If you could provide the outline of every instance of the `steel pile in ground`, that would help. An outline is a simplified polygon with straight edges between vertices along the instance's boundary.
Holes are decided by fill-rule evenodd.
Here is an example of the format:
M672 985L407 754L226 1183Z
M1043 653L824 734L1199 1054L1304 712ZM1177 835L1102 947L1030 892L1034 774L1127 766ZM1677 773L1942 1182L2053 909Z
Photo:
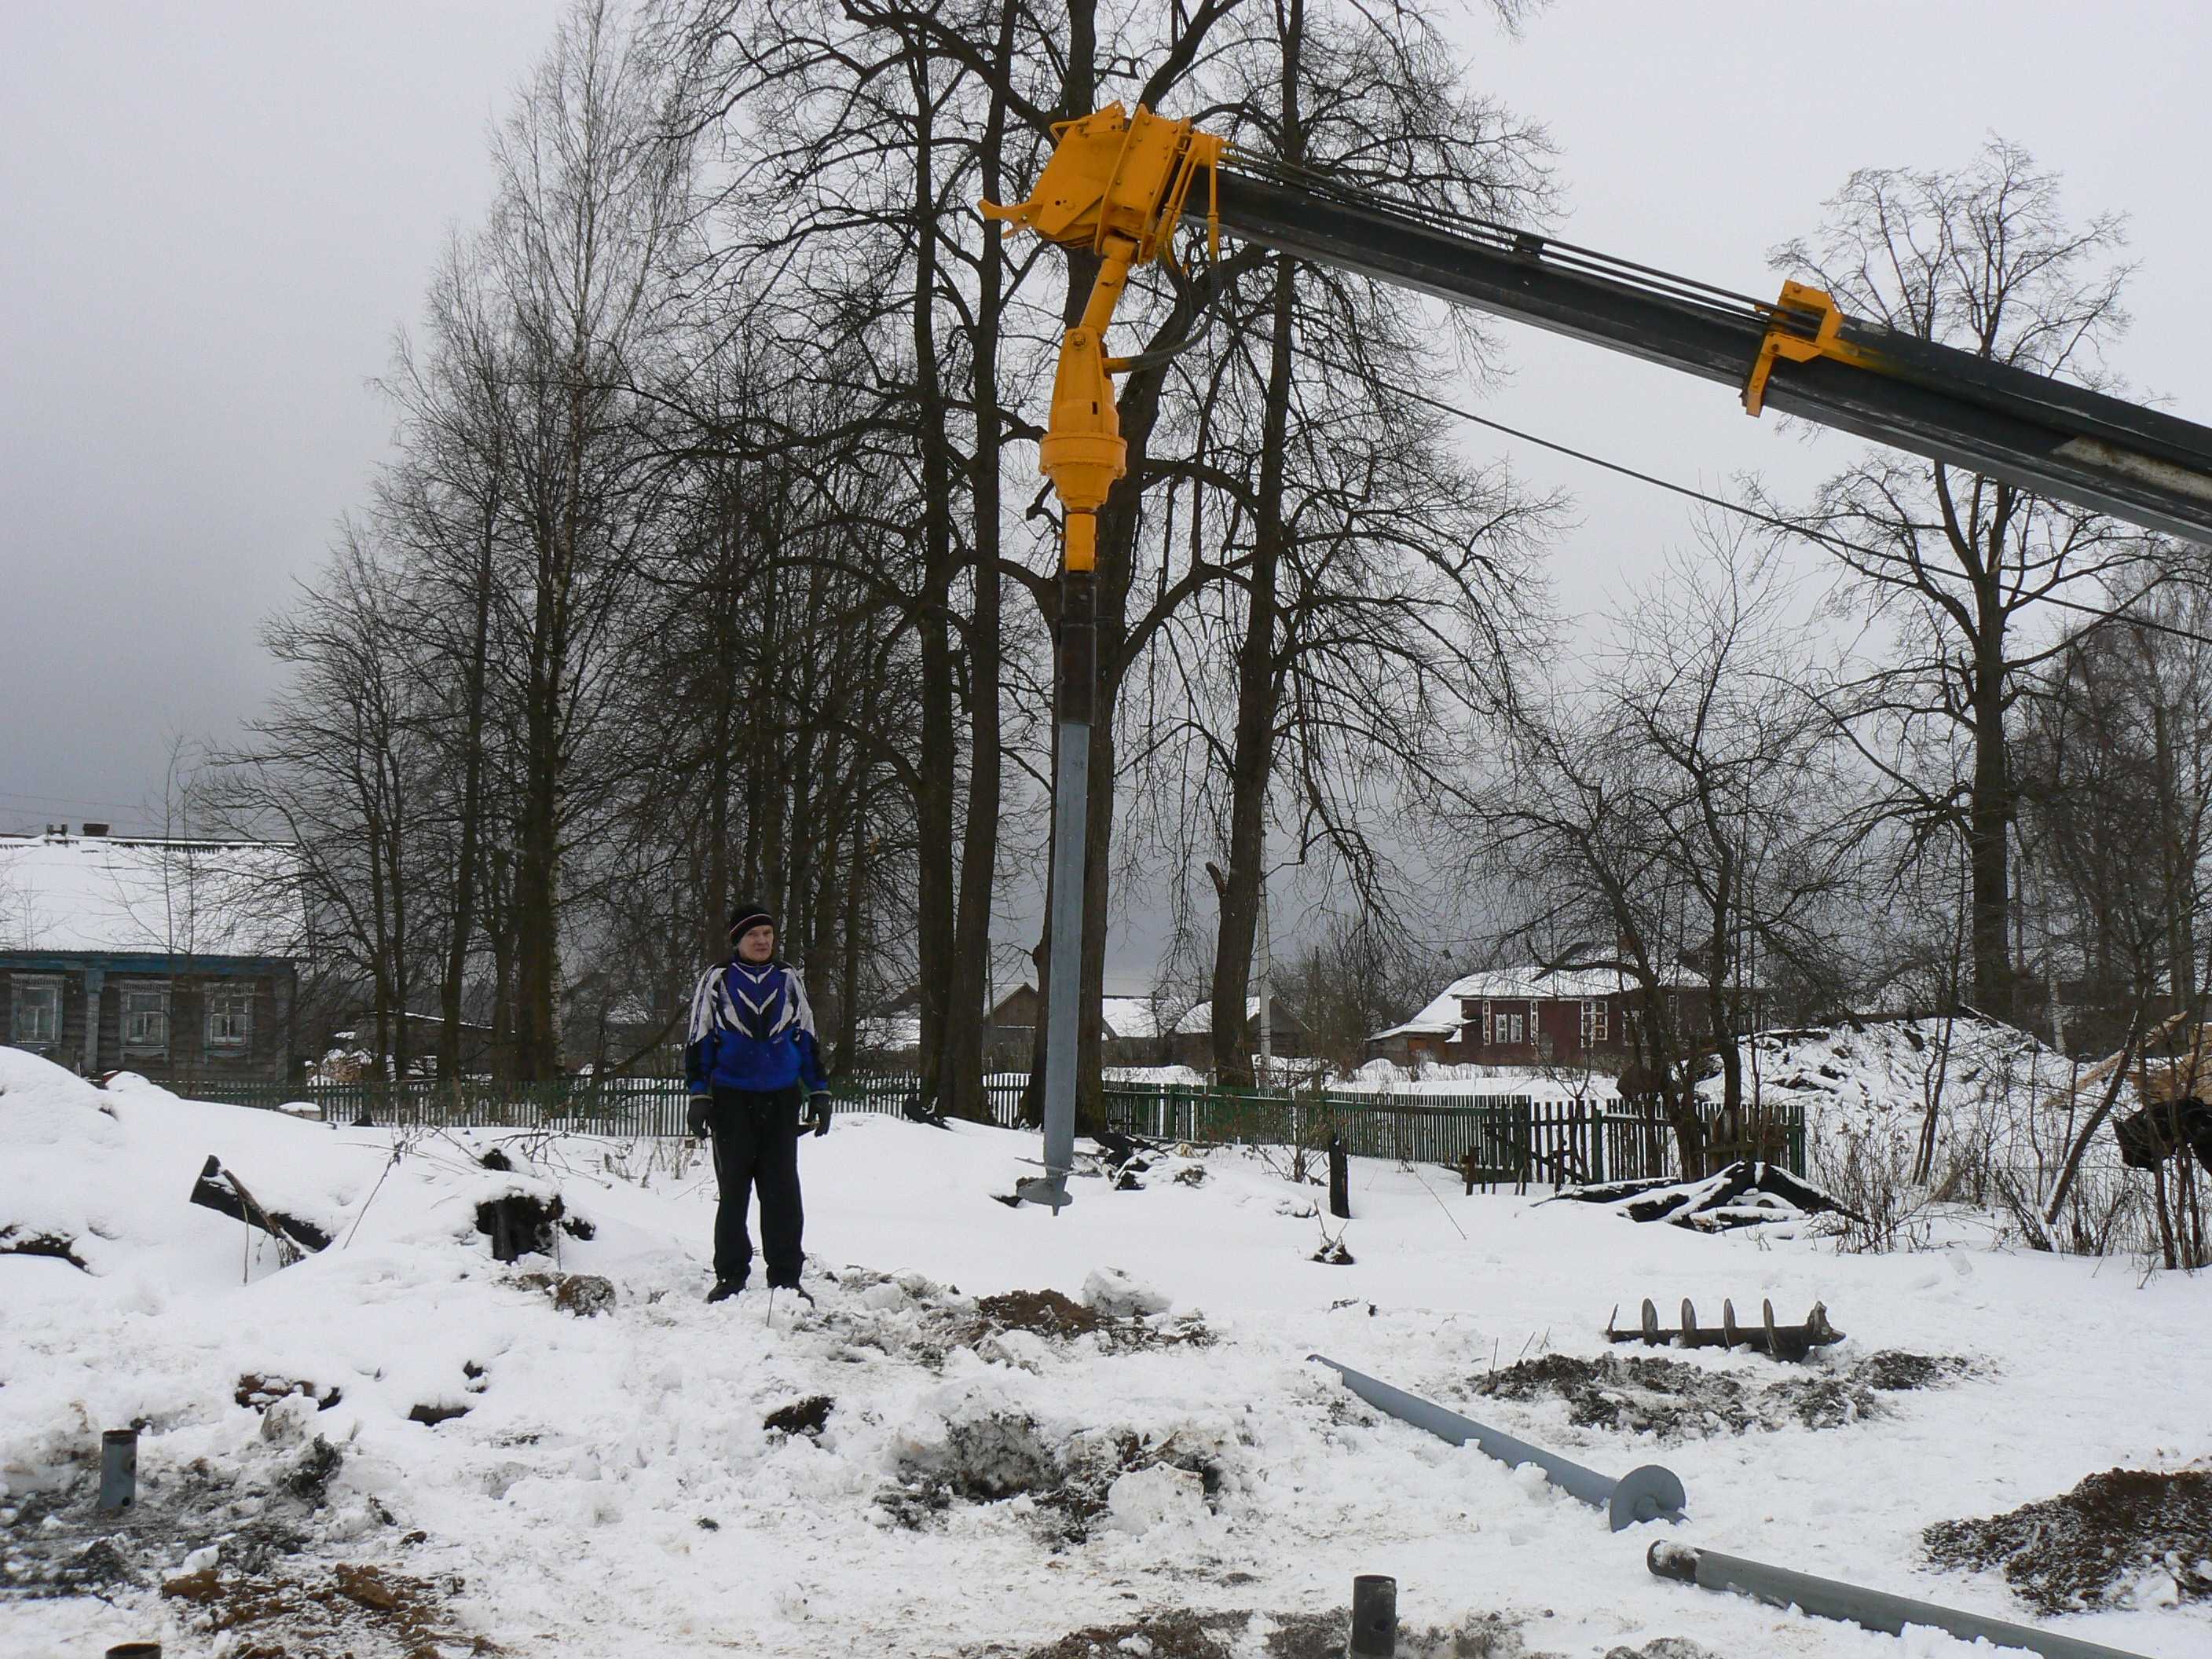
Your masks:
M1617 1480L1532 1443L1407 1393L1317 1353L1308 1358L1334 1370L1349 1389L1385 1413L1455 1444L1474 1444L1486 1454L1510 1466L1533 1464L1542 1471L1547 1480L1578 1500L1607 1512L1614 1532L1646 1521L1682 1519L1687 1498L1681 1480L1672 1472L1658 1465L1641 1465Z
M1706 1589L1739 1593L1778 1607L1795 1606L1809 1615L1854 1624L1875 1632L1900 1636L1908 1624L1936 1628L1966 1642L1985 1639L1996 1647L2025 1649L2051 1659L2142 1659L2141 1656L2059 1633L2005 1621L1705 1549L1664 1541L1656 1542L1646 1554L1650 1573Z

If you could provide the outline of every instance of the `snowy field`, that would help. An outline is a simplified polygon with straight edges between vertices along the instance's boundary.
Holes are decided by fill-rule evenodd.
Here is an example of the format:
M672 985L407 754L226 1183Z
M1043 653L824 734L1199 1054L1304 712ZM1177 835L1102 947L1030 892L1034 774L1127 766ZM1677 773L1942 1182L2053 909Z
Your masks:
M1462 1192L1439 1172L1354 1162L1349 1267L1316 1264L1318 1193L1241 1152L1156 1160L1136 1191L1084 1179L1061 1216L1003 1206L1035 1137L855 1116L803 1145L813 1310L746 1296L704 1306L712 1178L672 1149L486 1132L409 1140L213 1105L143 1085L97 1091L19 1052L0 1049L0 1249L45 1238L77 1255L0 1256L0 1474L8 1487L0 1655L88 1654L137 1638L178 1655L442 1654L1079 1655L1094 1629L1108 1652L1166 1656L1175 1618L1210 1615L1232 1652L1310 1655L1357 1572L1395 1574L1407 1625L1462 1632L1460 1652L1597 1656L1677 1638L1723 1659L1781 1654L1948 1659L1970 1649L1924 1630L1898 1640L1654 1579L1644 1551L1662 1535L2021 1620L2036 1617L1997 1573L1936 1571L1920 1547L1922 1528L2058 1495L2099 1470L2212 1468L2212 1282L1972 1244L1882 1257L1841 1255L1814 1238L1698 1235L1573 1206ZM1634 1428L1571 1418L1563 1400L1480 1395L1491 1373L1539 1356L1601 1357L1607 1315L1652 1297L1671 1322L1681 1297L1796 1320L1818 1298L1849 1338L1818 1362L1836 1380L1883 1351L1960 1360L1944 1387L1830 1395L1830 1409ZM1376 1415L1305 1357L1318 1351L1613 1472L1661 1461L1686 1483L1689 1521L1610 1534L1600 1516L1517 1472ZM2153 1571L2112 1605L2061 1620L2071 1633L2160 1659L2212 1653L2212 1607ZM270 1240L185 1199L211 1152L268 1206L319 1225L335 1242L287 1267ZM480 1202L557 1189L566 1212L556 1256L500 1265L475 1222ZM107 1558L89 1506L101 1429L140 1422L140 1504ZM1027 1328L1004 1291L1085 1291L1108 1302L1153 1288L1173 1306L1070 1336ZM1665 1355L1750 1398L1802 1371L1748 1353ZM573 1317L523 1273L604 1275L614 1305ZM829 1400L779 1430L763 1419L818 1395ZM36 1584L74 1560L81 1594Z

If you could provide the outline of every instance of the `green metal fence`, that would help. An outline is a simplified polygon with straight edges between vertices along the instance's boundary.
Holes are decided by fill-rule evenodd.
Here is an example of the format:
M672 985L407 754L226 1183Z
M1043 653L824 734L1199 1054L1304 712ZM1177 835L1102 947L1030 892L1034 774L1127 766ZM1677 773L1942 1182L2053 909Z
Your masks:
M289 1086L278 1084L212 1082L195 1086L194 1097L237 1105L270 1109L308 1106L322 1121L383 1127L546 1128L625 1137L679 1137L687 1132L689 1088L683 1078L577 1078L531 1083L422 1079ZM896 1115L920 1095L918 1077L870 1075L845 1079L832 1087L838 1111ZM994 1079L988 1087L996 1121L1008 1127L1018 1122L1022 1081Z
M1679 1173L1678 1145L1672 1127L1656 1103L1563 1099L1498 1094L1380 1096L1362 1091L1234 1091L1172 1085L1109 1085L1105 1096L1108 1115L1115 1128L1157 1139L1210 1145L1237 1142L1322 1148L1340 1135L1352 1155L1447 1165L1487 1184L1553 1184L1665 1176ZM1780 1161L1802 1177L1805 1169L1804 1118L1802 1105L1766 1109L1755 1134L1729 1133L1721 1127L1717 1108L1705 1113L1708 1137L1720 1152Z
M1674 1134L1656 1104L1492 1094L1395 1096L1341 1091L1231 1091L1194 1086L1113 1082L1103 1091L1104 1113L1112 1129L1154 1139L1197 1145L1246 1144L1321 1148L1340 1135L1351 1154L1449 1166L1486 1184L1545 1184L1669 1176L1679 1172ZM396 1127L553 1129L624 1137L676 1137L685 1133L689 1097L684 1080L675 1078L571 1078L541 1083L420 1079L308 1085L210 1083L194 1091L204 1098L260 1108L310 1105L324 1121ZM1805 1173L1805 1125L1802 1106L1766 1109L1753 1135L1724 1132L1712 1113L1707 1128L1719 1152L1781 1161L1800 1176ZM844 1079L833 1088L838 1112L897 1115L920 1096L921 1079L912 1075L866 1075ZM1017 1127L1025 1078L996 1073L985 1085L994 1122Z

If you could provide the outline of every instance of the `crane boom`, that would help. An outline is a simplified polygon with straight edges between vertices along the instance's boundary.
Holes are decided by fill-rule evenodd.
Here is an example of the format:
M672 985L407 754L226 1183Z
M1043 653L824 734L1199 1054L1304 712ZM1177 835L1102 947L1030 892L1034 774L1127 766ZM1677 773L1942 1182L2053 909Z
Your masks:
M1292 255L1550 330L1739 388L1752 415L1766 406L2192 541L2212 544L2212 428L1844 314L1825 292L1790 282L1778 301L1758 301L1541 235L1374 195L1248 155L1140 107L1131 116L1116 105L1056 129L1060 140L1029 203L986 210L1066 244L1135 246L1132 264L1170 256L1164 229L1178 217ZM1142 159L1171 155L1185 159L1179 169ZM1211 174L1204 192L1192 187L1199 170ZM1128 226L1146 227L1139 246Z
M1217 193L1219 229L1270 248L1602 345L1700 377L1745 387L1753 414L1761 404L2191 540L2212 543L2212 428L1842 314L1826 294L1790 283L1778 305L1751 301L1523 232L1425 218L1416 211L1237 170L1233 153L1221 168ZM1794 361L1786 347L1800 343L1808 355Z

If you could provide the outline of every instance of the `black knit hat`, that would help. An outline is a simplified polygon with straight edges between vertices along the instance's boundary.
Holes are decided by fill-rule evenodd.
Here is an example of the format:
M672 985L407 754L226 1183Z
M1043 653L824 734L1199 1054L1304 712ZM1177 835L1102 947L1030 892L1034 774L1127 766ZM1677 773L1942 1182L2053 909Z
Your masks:
M770 913L758 902L748 902L740 904L732 911L728 926L728 937L733 945L754 927L765 925L774 928L775 921Z

